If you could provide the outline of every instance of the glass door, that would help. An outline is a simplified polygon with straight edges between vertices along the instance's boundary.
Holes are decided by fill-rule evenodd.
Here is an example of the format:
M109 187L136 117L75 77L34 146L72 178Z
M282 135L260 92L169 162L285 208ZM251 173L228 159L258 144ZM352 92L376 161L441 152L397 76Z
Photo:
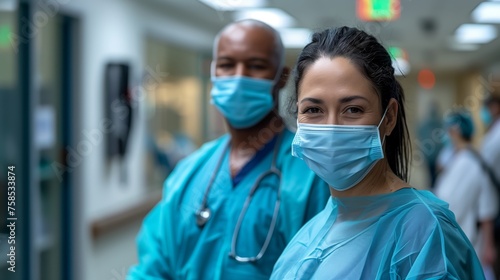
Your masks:
M0 279L9 279L13 280L28 279L30 266L29 257L30 248L29 237L30 224L29 215L28 191L30 182L29 141L24 140L29 136L29 129L25 126L29 122L28 89L29 83L24 83L20 78L22 73L27 70L28 65L22 64L24 55L29 48L29 44L24 38L18 24L22 15L26 14L29 10L29 5L13 0L0 0L0 150Z

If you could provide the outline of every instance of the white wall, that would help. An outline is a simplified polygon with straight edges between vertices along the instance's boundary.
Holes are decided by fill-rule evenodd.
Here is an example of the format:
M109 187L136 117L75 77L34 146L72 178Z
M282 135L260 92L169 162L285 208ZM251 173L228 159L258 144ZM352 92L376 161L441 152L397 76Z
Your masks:
M80 70L81 96L77 97L81 108L80 123L76 125L82 130L73 150L81 151L82 160L76 170L81 180L78 184L81 209L76 209L80 223L76 252L75 278L92 280L105 279L120 279L115 275L122 273L123 269L136 261L136 256L134 238L141 223L136 222L113 233L98 240L92 240L90 229L92 221L134 204L146 194L144 167L145 141L145 116L140 104L136 109L130 138L128 155L126 156L127 182L120 181L121 164L116 161L108 162L105 156L104 133L101 124L105 117L104 113L103 76L105 64L112 61L122 61L130 63L132 72L131 77L136 86L140 86L140 78L143 74L144 60L144 43L146 35L151 34L177 44L194 47L199 49L210 50L214 34L194 26L174 20L165 12L144 5L141 1L125 0L59 0L61 10L76 15L81 21L81 61ZM90 138L84 135L94 135Z

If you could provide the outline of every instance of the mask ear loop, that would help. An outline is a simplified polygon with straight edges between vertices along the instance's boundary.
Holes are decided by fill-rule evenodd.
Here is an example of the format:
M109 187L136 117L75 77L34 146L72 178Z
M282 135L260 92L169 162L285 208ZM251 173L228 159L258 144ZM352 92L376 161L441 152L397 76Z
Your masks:
M387 106L382 117L382 118L379 123L377 127L377 129L379 132L380 134L380 126L383 121L384 120L389 107L390 106ZM386 135L384 135L381 142L382 146L384 145L385 141Z
M386 114L388 110L389 106L388 106L384 112L384 113L377 127L378 129L385 118Z

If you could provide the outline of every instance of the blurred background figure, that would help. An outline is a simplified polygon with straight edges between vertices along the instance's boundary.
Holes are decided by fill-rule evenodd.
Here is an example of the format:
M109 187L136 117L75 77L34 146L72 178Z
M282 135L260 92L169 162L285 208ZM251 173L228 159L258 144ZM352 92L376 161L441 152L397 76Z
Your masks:
M483 166L483 160L477 151L473 148L471 144L474 133L474 124L469 111L461 110L450 113L445 120L445 125L453 147L453 154L437 180L435 192L438 197L449 203L449 207L454 213L458 222L473 245L482 263L487 279L495 279L492 269L497 257L493 233L494 220L498 211L498 195L489 179L487 172Z
M438 156L443 146L443 139L438 139L435 135L437 131L442 129L442 119L440 113L438 104L432 101L427 109L427 113L422 121L419 125L417 131L418 147L424 159L430 178L430 189L434 187L438 169Z
M480 114L483 122L487 128L487 131L484 137L482 144L481 154L485 162L484 167L488 173L487 175L496 188L497 192L500 192L500 87L495 87L493 83L493 91L489 97L485 100L484 105L481 109ZM496 243L497 252L499 251L500 241L500 218L497 214L494 225L494 235ZM500 263L497 257L495 269L496 276L500 279Z

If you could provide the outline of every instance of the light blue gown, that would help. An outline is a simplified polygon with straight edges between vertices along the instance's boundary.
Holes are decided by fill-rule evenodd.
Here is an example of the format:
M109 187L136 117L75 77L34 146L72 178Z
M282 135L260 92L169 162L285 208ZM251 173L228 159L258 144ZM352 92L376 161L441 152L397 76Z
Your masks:
M484 279L482 268L473 248L465 235L456 223L453 213L447 209L447 205L429 192L406 188L392 193L368 197L332 198L325 209L301 229L287 247L275 266L271 279L281 280L286 279L439 279Z
M277 168L281 170L281 203L277 225L268 248L262 259L254 263L240 263L229 257L231 241L237 220L249 191L259 175L270 169L273 152L268 153L234 188L229 167L229 149L223 154L229 140L227 135L205 145L192 155L180 162L173 172L165 182L163 199L147 216L137 239L139 259L139 263L130 269L127 279L232 279L268 279L275 263L287 244L302 225L325 207L329 197L329 190L327 185L310 171L302 160L292 157L290 151L293 134L285 130L276 161ZM276 177L268 177L260 185L251 202L240 230L236 250L239 256L256 256L264 242L273 214L278 184ZM202 230L196 224L195 214L201 205L204 193L222 155L224 160L209 193L208 205L213 215Z

